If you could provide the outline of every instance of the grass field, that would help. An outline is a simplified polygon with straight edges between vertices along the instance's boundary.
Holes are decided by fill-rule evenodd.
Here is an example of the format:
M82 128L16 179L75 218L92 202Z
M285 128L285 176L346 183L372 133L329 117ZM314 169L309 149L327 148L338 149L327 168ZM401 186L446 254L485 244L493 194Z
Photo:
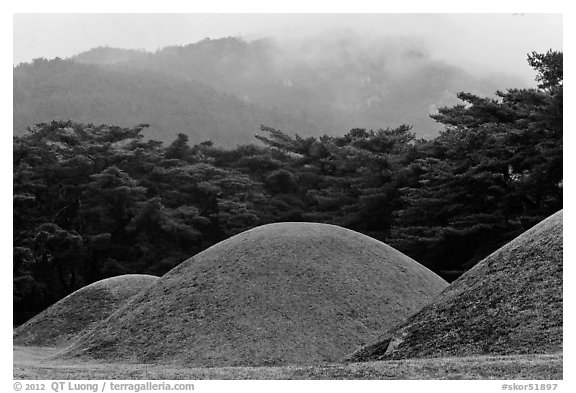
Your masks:
M248 367L189 368L172 366L102 362L74 360L56 360L52 358L59 350L53 348L23 347L15 346L13 354L14 364L13 373L14 379L177 379L195 380L214 379L220 380L237 379L281 379L384 379L506 379L559 380L563 378L562 369L563 354L540 355L486 356L397 360L315 366Z
M562 331L562 211L523 234L485 259L446 289L425 307L421 307L447 284L414 261L384 244L354 232L331 226L293 224L261 227L233 237L188 260L161 278L71 345L36 346L14 342L14 379L183 379L187 380L270 379L276 380L295 379L444 379L563 380ZM369 333L388 330L376 323L402 320L420 307L418 312L391 330L388 335L357 351L349 358L368 362L340 363Z

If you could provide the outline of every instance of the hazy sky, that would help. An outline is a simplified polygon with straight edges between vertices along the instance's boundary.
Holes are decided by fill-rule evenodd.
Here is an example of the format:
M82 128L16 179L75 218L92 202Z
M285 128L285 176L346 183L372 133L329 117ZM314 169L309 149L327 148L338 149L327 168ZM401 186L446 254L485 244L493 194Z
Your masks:
M526 64L526 54L534 50L542 52L551 49L562 50L562 14L556 14L14 14L14 63L27 62L34 58L68 57L97 46L108 46L126 48L140 48L154 50L164 46L190 44L206 37L215 38L227 36L236 36L252 39L263 37L276 37L280 39L300 38L336 29L349 29L368 36L411 36L425 41L432 55L458 65L510 73L528 79L533 79L533 72Z

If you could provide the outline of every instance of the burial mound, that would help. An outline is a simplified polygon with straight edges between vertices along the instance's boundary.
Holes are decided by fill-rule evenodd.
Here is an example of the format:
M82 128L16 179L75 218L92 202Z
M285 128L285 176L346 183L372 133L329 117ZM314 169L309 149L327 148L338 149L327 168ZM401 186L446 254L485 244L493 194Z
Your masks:
M137 274L128 274L104 279L86 286L74 292L51 306L14 330L13 341L16 345L57 347L69 344L92 327L97 323L104 320L137 293L151 286L159 278L154 276Z
M130 302L63 353L62 357L86 356L104 360L186 364L190 366L214 366L312 364L335 361L356 348L376 338L377 332L390 328L421 308L448 285L445 281L429 270L386 244L356 232L332 225L309 223L278 223L261 226L234 236L211 247L184 262L159 279L157 283L134 297Z
M563 253L562 210L535 226L487 257L453 283L434 301L399 326L390 330L372 343L354 352L346 360L357 361L408 358L476 355L481 354L503 354L556 353L562 351L563 301L562 287Z

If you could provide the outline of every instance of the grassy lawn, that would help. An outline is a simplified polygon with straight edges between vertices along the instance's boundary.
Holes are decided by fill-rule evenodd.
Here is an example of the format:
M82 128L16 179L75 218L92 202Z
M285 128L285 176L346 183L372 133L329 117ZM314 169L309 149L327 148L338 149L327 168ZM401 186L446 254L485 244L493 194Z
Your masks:
M541 380L548 379L558 380L563 378L562 369L563 354L541 355L486 356L398 360L316 366L249 367L190 368L171 365L151 365L141 364L90 362L77 360L71 361L56 360L52 358L60 349L15 346L13 354L14 363L13 374L15 379L180 379L193 380L216 379L397 379L533 379Z

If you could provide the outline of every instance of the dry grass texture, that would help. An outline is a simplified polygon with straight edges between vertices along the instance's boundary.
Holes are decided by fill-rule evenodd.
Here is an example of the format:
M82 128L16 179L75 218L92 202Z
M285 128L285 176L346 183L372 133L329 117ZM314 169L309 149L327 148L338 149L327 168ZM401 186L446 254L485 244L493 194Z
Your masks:
M94 324L104 320L132 297L139 292L155 283L158 277L148 275L132 274L109 278L93 283L78 290L61 300L14 330L13 338L14 344L18 345L55 347L68 345L81 335L91 329Z
M541 354L560 353L562 348L563 304L562 292L563 250L562 211L559 211L490 255L453 283L433 302L398 327L393 329L376 341L352 354L348 359L353 361L425 357L466 356L482 354Z
M408 257L383 243L356 232L332 225L307 223L281 223L266 225L247 231L221 242L189 259L165 275L153 286L134 297L131 301L66 351L60 358L88 357L101 360L209 367L214 366L252 366L323 363L336 361L360 346L375 339L378 332L390 328L421 308L446 287L447 283L435 274Z

